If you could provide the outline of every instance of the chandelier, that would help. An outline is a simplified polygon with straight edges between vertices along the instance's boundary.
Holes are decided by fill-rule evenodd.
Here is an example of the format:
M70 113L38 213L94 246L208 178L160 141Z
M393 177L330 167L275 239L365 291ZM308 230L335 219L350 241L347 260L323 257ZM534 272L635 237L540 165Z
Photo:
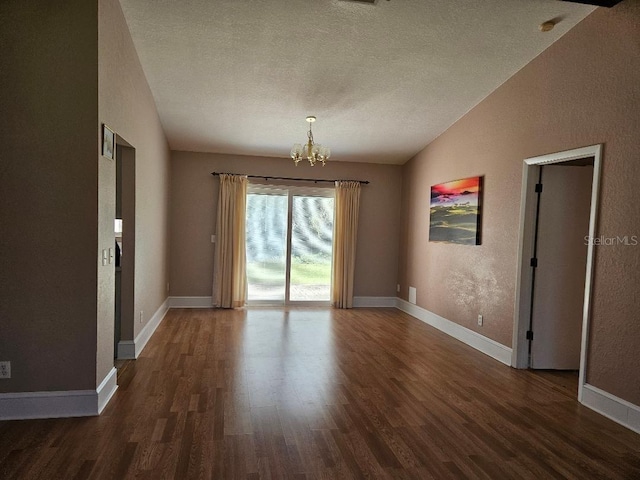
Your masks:
M323 167L331 155L330 148L324 147L319 144L314 143L311 125L316 121L316 116L309 116L305 119L309 124L309 130L307 133L308 140L304 146L300 144L294 144L291 150L290 154L296 166L297 166L301 159L306 157L312 167L317 163L315 162L321 162Z

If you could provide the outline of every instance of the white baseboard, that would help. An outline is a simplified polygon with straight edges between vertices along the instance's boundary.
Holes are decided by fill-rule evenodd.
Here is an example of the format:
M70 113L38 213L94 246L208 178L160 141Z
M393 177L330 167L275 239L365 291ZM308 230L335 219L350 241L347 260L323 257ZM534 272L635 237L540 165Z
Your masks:
M113 367L95 390L56 391L50 392L21 392L0 394L0 420L30 419L93 416L100 414L117 390L117 370ZM165 316L168 309L168 298L159 308L134 341L121 341L118 345L118 358L137 358Z
M97 394L95 390L75 390L73 391L33 392L5 393L0 395L0 420L34 419L45 418L77 417L97 415Z
M626 427L635 432L640 434L640 407L613 395L589 384L584 384L582 391L582 398L581 403L604 416Z
M99 415L114 394L117 389L117 372L114 367L101 383L96 390L79 390L67 391L0 393L0 420L36 419L93 416Z
M117 354L117 358L121 360L130 359L137 359L153 334L164 318L170 307L170 297L168 297L158 309L149 321L133 341L129 340L121 341L118 342Z
M384 297L362 296L355 296L353 299L353 308L364 307L396 307L396 297Z
M212 296L175 296L173 297L169 297L169 308L213 308L212 303Z
M97 414L101 413L115 393L118 387L117 382L117 370L114 366L110 371L103 380L98 387L96 391L97 395Z
M409 314L447 334L509 366L511 365L511 357L512 349L481 335L476 332L448 320L418 306L397 297L397 308ZM581 403L595 411L635 432L640 434L640 407L586 383L582 389L582 398Z
M158 309L145 326L136 337L133 342L133 359L137 359L143 350L147 343L162 321L166 315L170 307L170 297L168 297ZM123 353L131 353L131 348L128 344L128 342L123 342ZM121 357L124 358L132 358L130 357Z
M208 296L177 296L169 298L169 308L212 308L212 297ZM396 297L362 297L353 297L353 307L396 307Z
M511 365L511 359L512 349L482 335L476 332L437 315L423 308L408 302L400 298L396 298L396 307L405 312L462 342L491 357L506 365Z

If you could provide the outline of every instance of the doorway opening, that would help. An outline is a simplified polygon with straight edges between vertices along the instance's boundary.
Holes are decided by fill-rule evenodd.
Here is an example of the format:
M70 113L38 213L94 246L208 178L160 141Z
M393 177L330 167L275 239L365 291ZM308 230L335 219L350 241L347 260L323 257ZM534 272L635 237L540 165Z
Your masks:
M248 187L247 200L246 231L247 276L247 304L262 304L285 305L298 303L308 305L330 305L334 207L334 189L284 186L270 186L253 184Z
M578 371L577 391L580 402L585 381L594 254L594 243L589 240L595 238L602 145L595 145L578 149L525 159L523 169L523 176L518 273L516 292L516 310L513 339L512 367L520 368Z
M114 352L116 359L135 359L134 347L135 303L135 237L136 233L135 224L135 174L136 150L118 134L116 140L116 189L115 226L114 230L117 256L116 261L114 340Z

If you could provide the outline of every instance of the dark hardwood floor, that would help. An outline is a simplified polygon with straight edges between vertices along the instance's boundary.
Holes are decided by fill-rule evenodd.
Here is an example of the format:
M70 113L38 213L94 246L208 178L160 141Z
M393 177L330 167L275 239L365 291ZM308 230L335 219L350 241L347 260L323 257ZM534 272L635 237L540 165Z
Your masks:
M137 361L126 364L119 376L119 389L101 416L88 418L0 422L0 479L126 479L203 478L226 479L351 479L374 478L423 479L471 478L492 479L636 479L640 478L640 436L580 405L576 400L574 376L516 371L456 341L409 316L394 309L357 309L349 311L322 309L250 309L246 311L171 310Z

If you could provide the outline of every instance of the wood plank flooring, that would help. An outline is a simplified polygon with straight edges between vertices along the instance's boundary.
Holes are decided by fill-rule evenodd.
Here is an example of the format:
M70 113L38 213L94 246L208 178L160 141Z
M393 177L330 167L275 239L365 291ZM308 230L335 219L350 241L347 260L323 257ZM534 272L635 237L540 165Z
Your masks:
M640 436L579 405L571 375L547 375L511 369L395 309L251 309L245 311L171 310L137 361L127 364L119 376L119 390L100 417L0 422L0 479L285 479L447 479L451 478L508 479L640 479Z

